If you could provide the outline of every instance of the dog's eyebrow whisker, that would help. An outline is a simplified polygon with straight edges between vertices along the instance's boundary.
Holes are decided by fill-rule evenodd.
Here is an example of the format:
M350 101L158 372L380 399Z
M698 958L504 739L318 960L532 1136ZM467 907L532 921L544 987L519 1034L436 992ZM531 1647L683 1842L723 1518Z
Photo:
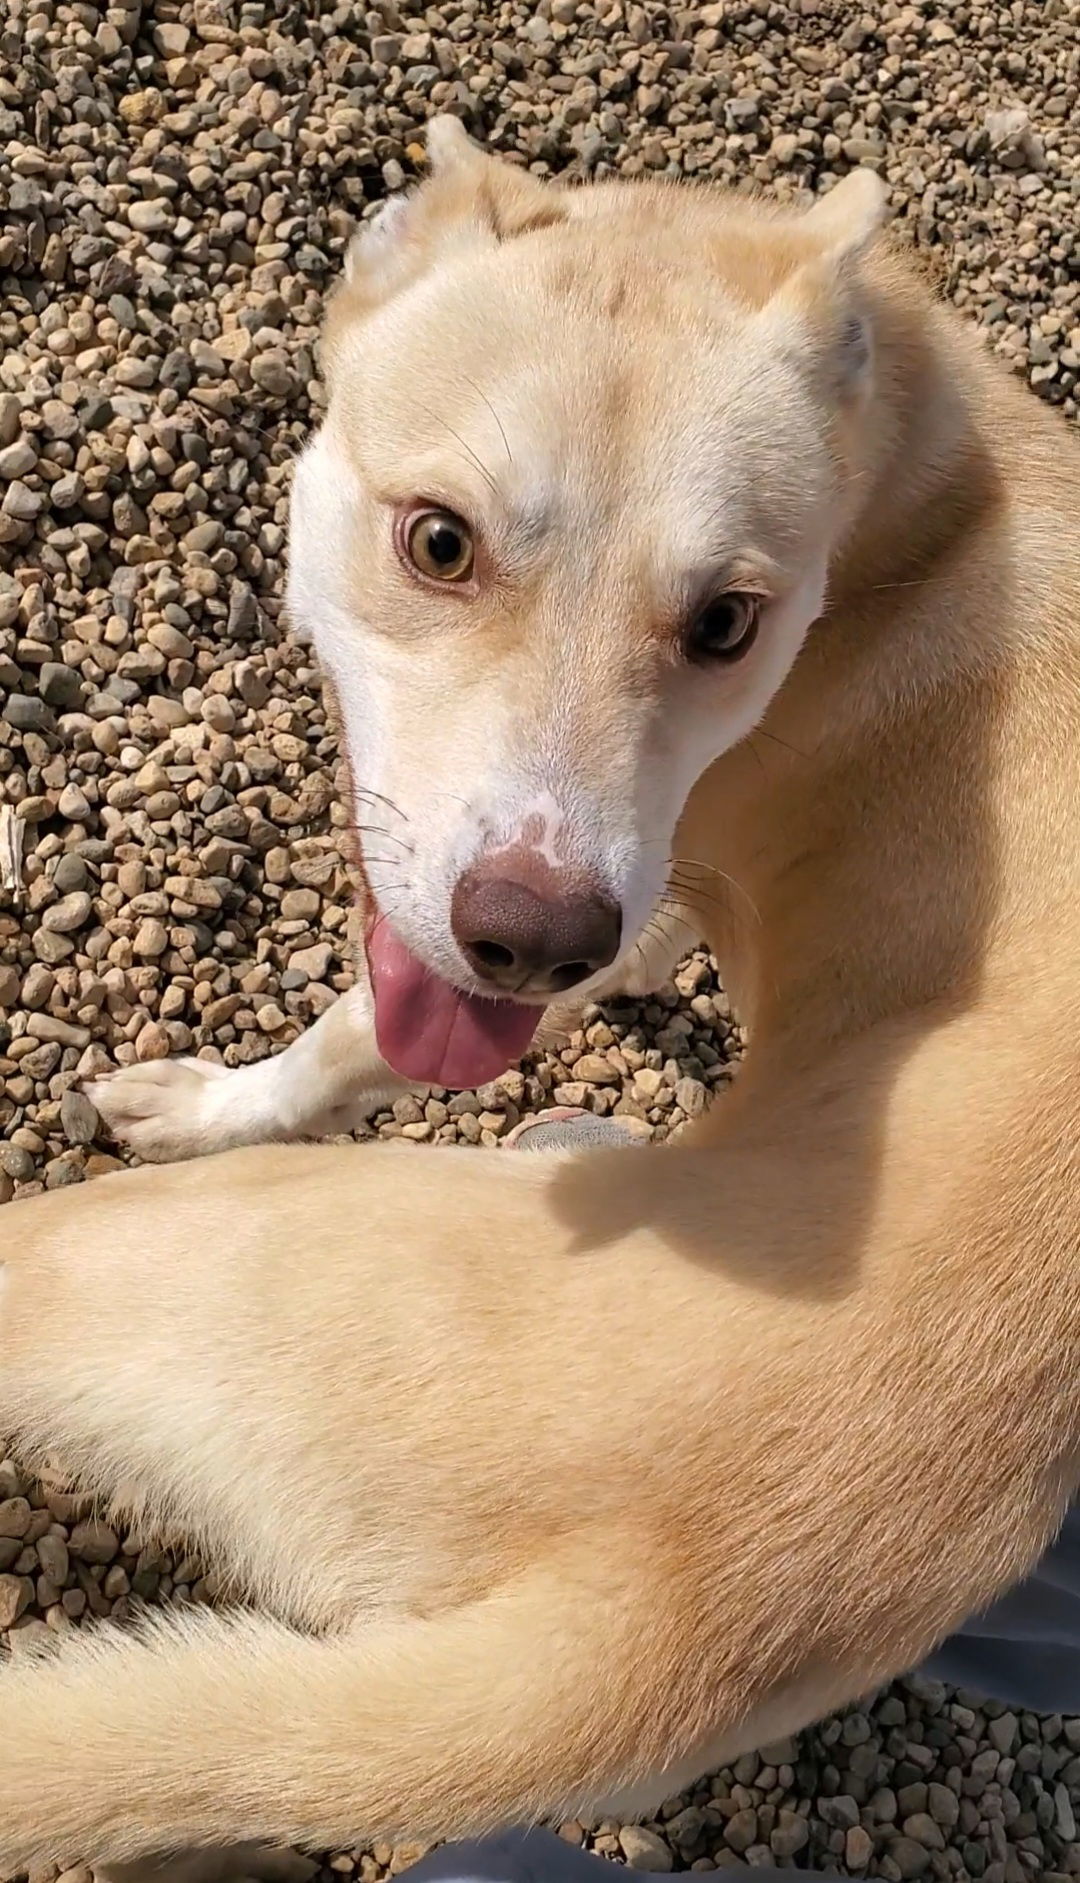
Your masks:
M499 487L495 479L474 450L447 425L446 429L451 432L470 460L475 464L496 498L500 496Z
M493 494L498 498L501 494L495 478L474 450L447 421L425 407L420 407L433 422L442 426L454 439L471 460L484 478Z
M501 420L489 397L475 381L466 375L466 381L483 401L491 413L499 430L509 463L513 464L514 460L505 429Z

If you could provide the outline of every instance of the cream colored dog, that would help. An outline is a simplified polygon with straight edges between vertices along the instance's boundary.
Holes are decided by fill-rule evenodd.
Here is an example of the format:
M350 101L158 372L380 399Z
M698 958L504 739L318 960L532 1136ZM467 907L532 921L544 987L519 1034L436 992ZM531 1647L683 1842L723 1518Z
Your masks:
M297 475L292 593L340 698L373 903L368 943L377 1041L402 1078L451 1084L521 1050L540 1010L625 972L681 853L707 866L694 906L752 1036L734 1093L672 1148L527 1157L321 1147L244 1150L52 1194L8 1213L0 1279L0 1427L62 1453L92 1486L132 1486L142 1519L182 1527L252 1599L248 1612L158 1617L131 1635L101 1631L0 1675L0 1869L73 1856L115 1866L201 1847L203 1868L273 1870L244 1840L322 1848L654 1803L718 1761L807 1721L906 1667L1035 1561L1080 1478L1079 829L1080 484L1073 442L930 298L878 238L880 186L856 173L803 216L666 184L562 191L483 158L448 125L433 132L433 179L359 239L328 330L331 415ZM374 1050L347 1003L279 1063L313 1061L329 1109L363 1086ZM202 1072L171 1068L130 1111L139 1146L195 1145ZM268 1117L276 1130L312 1123L311 1097Z

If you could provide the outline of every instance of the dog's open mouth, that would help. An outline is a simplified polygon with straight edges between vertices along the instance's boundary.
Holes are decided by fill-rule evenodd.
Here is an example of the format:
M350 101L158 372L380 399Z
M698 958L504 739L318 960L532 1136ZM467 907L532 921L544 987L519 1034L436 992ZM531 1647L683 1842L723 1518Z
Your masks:
M507 999L489 999L462 991L429 971L394 933L386 919L377 920L367 938L367 953L374 1001L377 1044L382 1057L401 1077L413 1083L465 1090L492 1080L523 1056L542 1017L543 1009Z

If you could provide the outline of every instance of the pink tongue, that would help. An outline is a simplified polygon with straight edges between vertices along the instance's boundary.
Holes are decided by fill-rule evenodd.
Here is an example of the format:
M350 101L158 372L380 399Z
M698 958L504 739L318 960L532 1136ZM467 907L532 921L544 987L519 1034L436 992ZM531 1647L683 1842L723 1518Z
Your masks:
M401 1077L416 1083L463 1090L489 1082L517 1061L526 1052L543 1010L508 1000L490 1000L461 992L429 972L401 942L384 919L377 922L368 944L368 958L374 997L376 1036L381 1055Z

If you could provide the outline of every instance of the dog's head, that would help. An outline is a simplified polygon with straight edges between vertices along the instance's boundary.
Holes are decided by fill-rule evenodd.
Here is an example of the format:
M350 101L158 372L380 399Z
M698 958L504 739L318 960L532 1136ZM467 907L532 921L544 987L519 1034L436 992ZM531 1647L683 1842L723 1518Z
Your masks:
M560 189L480 153L452 119L429 127L430 181L393 202L357 236L326 328L329 418L298 464L292 511L290 606L299 629L310 634L338 696L374 913L368 941L381 1050L406 1077L444 1085L477 1083L522 1053L543 1004L604 978L631 952L665 888L673 832L690 789L706 767L756 726L822 608L830 557L849 520L861 423L873 374L872 317L859 263L882 218L882 185L858 171L806 214L783 213L708 190L644 183Z

